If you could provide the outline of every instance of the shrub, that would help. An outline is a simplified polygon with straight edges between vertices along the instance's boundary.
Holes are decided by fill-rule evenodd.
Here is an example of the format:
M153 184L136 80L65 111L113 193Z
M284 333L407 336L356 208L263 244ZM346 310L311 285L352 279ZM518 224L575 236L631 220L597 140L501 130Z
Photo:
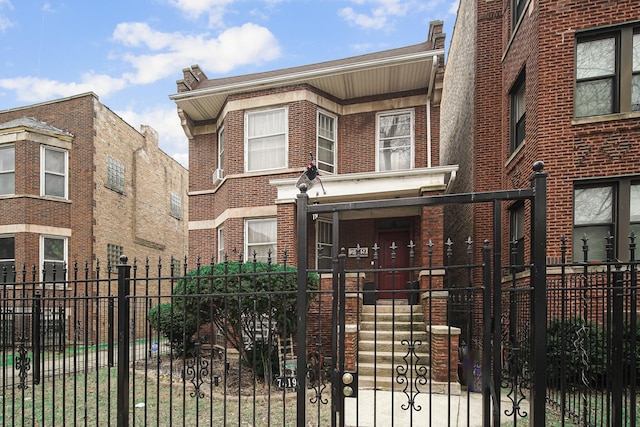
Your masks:
M628 322L623 325L623 336L622 340L623 356L623 367L610 366L610 331L605 332L604 325L579 318L573 318L563 321L557 318L551 320L547 328L547 376L549 383L554 386L559 386L563 373L566 386L581 386L583 382L582 374L584 373L587 385L600 388L607 387L609 369L622 369L624 377L628 378L633 368L632 359L631 337L634 332L636 336L636 372L640 375L640 370L637 365L640 360L640 327L633 331Z
M210 265L188 272L185 277L177 282L172 293L172 301L153 308L147 313L151 326L168 337L173 347L180 356L190 355L195 346L194 336L201 326L213 322L217 327L218 332L225 336L227 343L239 351L244 362L250 365L253 358L248 352L254 345L246 346L244 339L251 344L261 340L256 335L256 325L265 324L271 333L277 333L281 336L295 335L297 328L297 280L294 268L258 262L248 263L230 262ZM318 287L318 275L309 273L307 280L307 288L315 291Z

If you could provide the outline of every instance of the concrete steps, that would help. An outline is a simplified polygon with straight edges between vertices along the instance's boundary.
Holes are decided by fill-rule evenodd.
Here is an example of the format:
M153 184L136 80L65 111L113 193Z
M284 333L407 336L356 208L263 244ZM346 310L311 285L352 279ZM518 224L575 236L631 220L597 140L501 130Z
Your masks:
M426 383L430 378L429 368L430 354L427 335L421 307L408 305L368 305L363 307L361 319L358 343L358 359L359 389L370 389L402 391L406 389L413 389L416 382L419 389L427 389Z

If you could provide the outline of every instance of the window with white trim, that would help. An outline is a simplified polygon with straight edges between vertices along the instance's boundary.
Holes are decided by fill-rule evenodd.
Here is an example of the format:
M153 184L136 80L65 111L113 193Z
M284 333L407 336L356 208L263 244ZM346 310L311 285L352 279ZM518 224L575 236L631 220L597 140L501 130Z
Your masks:
M120 162L109 156L107 158L107 181L106 186L110 189L120 193L124 193L125 175L125 169L124 164Z
M221 263L225 261L225 256L224 235L224 229L223 227L219 227L217 231L217 245L218 263Z
M263 218L261 219L249 219L245 220L245 252L247 261L252 261L255 251L257 261L263 262L267 262L270 250L272 259L275 260L277 247L277 218Z
M640 111L640 27L625 26L614 30L596 31L578 34L576 45L576 74L574 104L574 115L578 118L636 111Z
M245 113L245 169L247 172L256 171L278 169L287 167L288 143L288 107L282 107L268 110L250 111Z
M68 191L68 151L46 146L42 146L41 153L41 196L47 196L67 199Z
M524 13L525 5L527 2L527 0L512 0L512 31L514 31L518 22L520 18L523 14Z
M64 281L66 278L67 252L67 239L63 237L49 236L41 236L40 241L40 247L42 274L42 281L46 283L54 283Z
M11 195L15 193L15 147L12 145L0 147L0 195Z
M317 120L317 169L330 173L336 173L337 143L337 118L334 116L324 112L318 111Z
M0 236L0 283L7 283L15 281L15 240L14 236Z
M404 110L379 113L377 115L377 121L376 144L377 148L376 157L376 170L381 171L404 170L413 168L414 160L414 110Z
M218 159L217 168L220 169L224 169L224 162L225 140L225 128L221 127L218 133Z
M332 231L332 222L325 220L319 218L316 222L317 257L316 264L317 269L332 269L332 250L333 246Z

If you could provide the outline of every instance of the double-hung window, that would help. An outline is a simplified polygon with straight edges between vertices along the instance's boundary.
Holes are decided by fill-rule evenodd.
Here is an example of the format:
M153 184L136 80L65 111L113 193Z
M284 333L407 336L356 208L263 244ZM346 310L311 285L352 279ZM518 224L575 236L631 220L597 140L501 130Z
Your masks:
M12 195L15 191L15 147L12 145L0 147L0 195Z
M67 251L67 239L62 237L46 236L41 236L40 242L41 248L42 270L43 274L42 279L44 283L52 283L64 281L66 277Z
M257 261L263 262L267 262L270 252L272 259L275 259L277 246L277 220L274 218L264 218L260 219L249 219L245 220L245 250L247 262L252 260L255 252Z
M525 94L525 76L524 71L518 78L515 83L510 94L511 102L511 109L510 126L511 130L510 141L510 152L513 153L523 142L525 138L526 111Z
M68 151L45 146L42 146L41 155L41 195L65 199L67 198L68 172Z
M15 238L12 236L0 236L0 283L7 283L15 281Z
M579 184L574 187L573 261L580 261L584 260L583 249L583 238L587 236L588 254L588 260L606 260L606 238L609 232L613 238L612 242L614 251L613 256L623 260L628 259L629 237L632 231L636 237L636 243L640 241L640 177L632 177L628 178L618 178L604 182Z
M317 117L317 169L330 173L336 173L336 148L337 146L336 117L319 111Z
M376 143L377 147L376 158L376 170L381 171L404 170L413 168L414 158L414 110L403 110L380 113L377 116L377 128Z
M287 168L288 112L287 106L268 110L250 111L245 113L245 169L247 172Z
M608 30L604 32L592 32L579 35L577 39L576 50L576 77L574 101L574 113L577 118L635 111L640 111L640 27L627 26L614 30Z

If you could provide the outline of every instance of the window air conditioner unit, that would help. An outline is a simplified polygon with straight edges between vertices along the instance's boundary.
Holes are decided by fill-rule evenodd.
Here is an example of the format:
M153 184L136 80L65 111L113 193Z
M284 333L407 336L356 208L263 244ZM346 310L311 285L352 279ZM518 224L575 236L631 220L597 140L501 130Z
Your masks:
M221 181L224 177L224 170L219 168L213 172L213 183L216 184Z

